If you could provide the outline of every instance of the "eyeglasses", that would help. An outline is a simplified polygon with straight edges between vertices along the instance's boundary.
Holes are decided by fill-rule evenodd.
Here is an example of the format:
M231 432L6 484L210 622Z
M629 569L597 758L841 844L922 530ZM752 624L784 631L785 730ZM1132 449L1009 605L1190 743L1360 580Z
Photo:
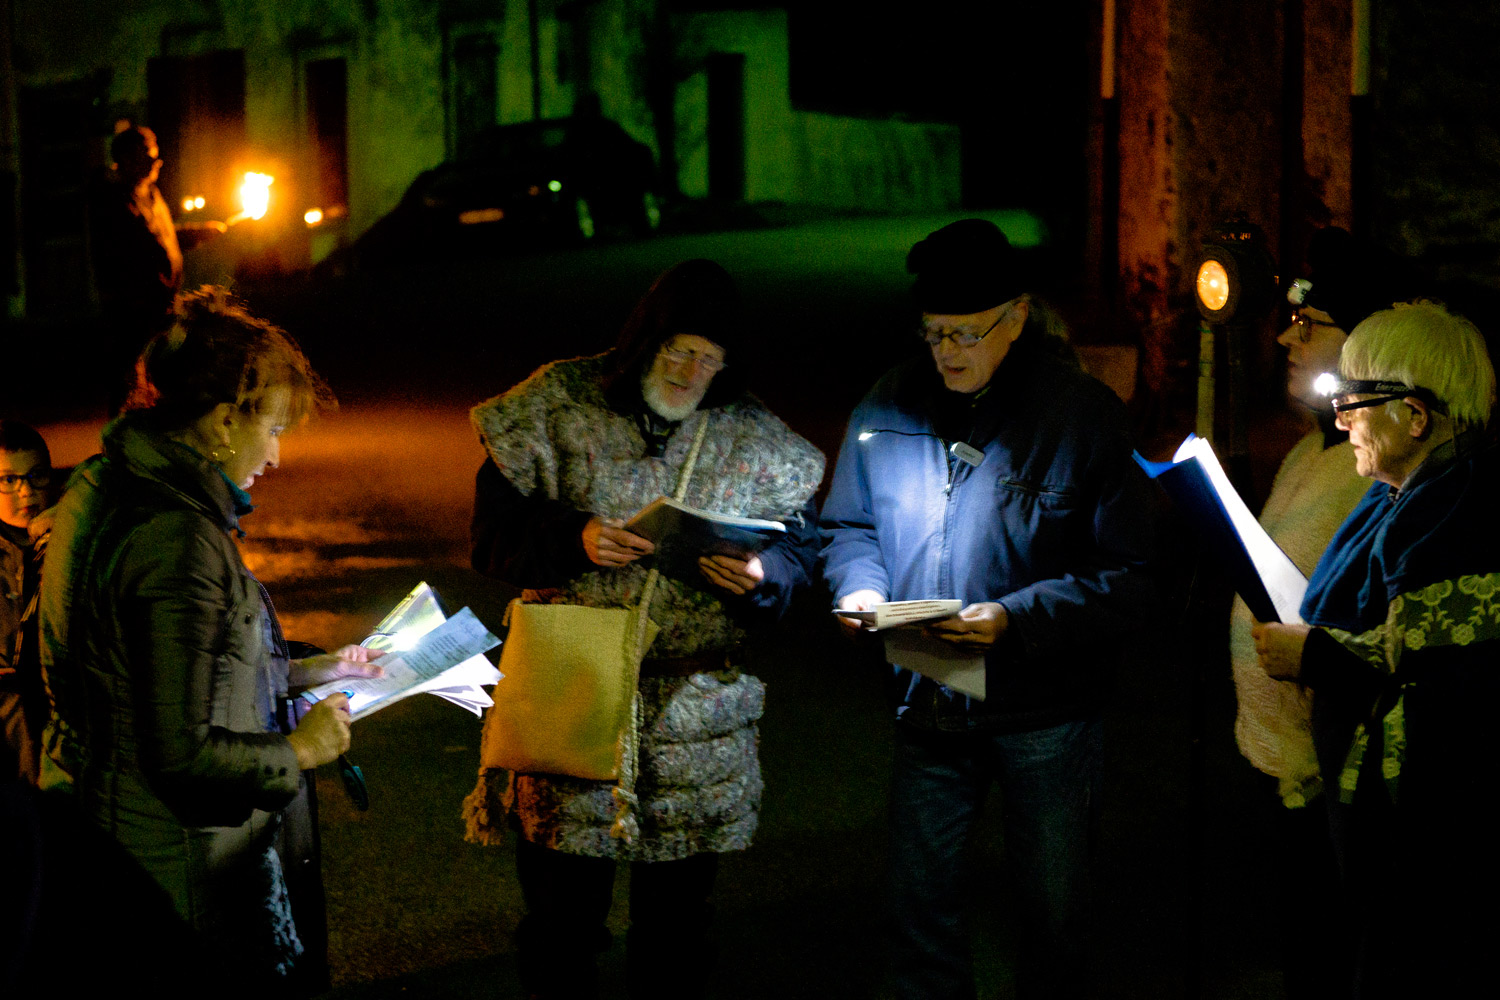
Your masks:
M661 356L671 362L680 365L696 364L711 374L716 374L727 367L727 363L711 357L687 351L682 351L663 348L660 352Z
M53 474L51 469L34 469L30 472L18 475L12 474L0 475L0 493L7 494L15 494L20 492L24 484L28 484L33 490L41 491L51 484Z
M958 348L970 348L976 345L991 333L999 324L1007 319L1015 308L1009 305L986 330L976 335L966 331L955 331L943 332L919 325L917 336L930 347L936 348L943 340L951 338Z
M1293 310L1292 315L1292 326L1296 328L1299 341L1304 344L1310 342L1314 327L1322 327L1339 328L1337 324L1320 321L1311 318L1300 310Z

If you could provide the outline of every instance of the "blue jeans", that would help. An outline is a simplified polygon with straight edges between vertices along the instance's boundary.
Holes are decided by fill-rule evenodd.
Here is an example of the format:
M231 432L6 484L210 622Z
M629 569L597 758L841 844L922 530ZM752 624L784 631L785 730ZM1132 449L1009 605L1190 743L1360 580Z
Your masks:
M1102 728L1099 720L1086 720L1035 731L1009 734L928 732L897 725L892 792L891 894L896 934L893 956L897 998L904 1000L941 1000L976 996L964 911L970 891L993 892L995 887L973 886L966 854L991 784L999 783L1006 857L1018 894L1015 903L1021 939L1017 981L1019 997L1080 997L1087 993L1086 947L1089 915L1089 861L1102 758Z

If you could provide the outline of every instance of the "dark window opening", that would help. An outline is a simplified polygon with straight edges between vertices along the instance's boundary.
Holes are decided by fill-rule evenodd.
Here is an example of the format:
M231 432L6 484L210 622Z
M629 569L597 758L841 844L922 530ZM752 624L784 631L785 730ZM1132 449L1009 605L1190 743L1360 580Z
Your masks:
M330 208L346 206L348 185L347 110L347 76L346 61L342 58L329 58L308 62L306 72L308 137L312 156L309 196L309 207L319 207L326 213Z
M477 142L483 132L495 124L498 117L498 46L492 38L481 34L459 38L454 44L454 142L457 159L466 159L474 154Z
M26 309L31 318L61 318L86 313L92 301L87 224L88 191L91 179L103 169L103 136L110 134L102 113L109 80L102 75L47 87L22 89L19 98L21 152L21 245L25 263Z
M710 197L717 200L738 201L745 199L745 160L746 154L745 123L745 56L737 53L714 53L707 59L708 93L708 175Z

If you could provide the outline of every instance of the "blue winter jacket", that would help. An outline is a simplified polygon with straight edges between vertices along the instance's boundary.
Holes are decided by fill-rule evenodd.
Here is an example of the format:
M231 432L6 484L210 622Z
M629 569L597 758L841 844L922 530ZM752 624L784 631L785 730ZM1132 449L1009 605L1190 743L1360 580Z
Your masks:
M1095 712L1104 693L1105 673L1149 611L1154 590L1142 571L1151 546L1152 518L1146 482L1130 456L1124 407L1110 389L1063 361L1018 341L968 415L947 424L968 429L967 443L984 454L977 467L955 458L938 432L939 414L967 404L944 388L929 358L916 358L888 372L854 410L820 521L823 571L835 598L867 587L892 600L955 598L970 603L999 601L1011 619L1007 635L988 655L984 702L955 694L898 667L899 715L915 725L948 729L1027 730L1087 716Z

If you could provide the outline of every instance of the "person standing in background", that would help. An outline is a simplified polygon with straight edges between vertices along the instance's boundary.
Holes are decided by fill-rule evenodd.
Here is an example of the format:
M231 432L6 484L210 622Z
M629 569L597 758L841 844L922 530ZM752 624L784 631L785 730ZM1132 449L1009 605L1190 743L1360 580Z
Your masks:
M118 414L134 382L135 361L153 335L171 326L174 301L183 281L183 258L171 213L156 183L163 163L154 131L143 126L129 125L116 134L110 146L114 166L93 191L90 218L93 265L105 331L109 415Z

